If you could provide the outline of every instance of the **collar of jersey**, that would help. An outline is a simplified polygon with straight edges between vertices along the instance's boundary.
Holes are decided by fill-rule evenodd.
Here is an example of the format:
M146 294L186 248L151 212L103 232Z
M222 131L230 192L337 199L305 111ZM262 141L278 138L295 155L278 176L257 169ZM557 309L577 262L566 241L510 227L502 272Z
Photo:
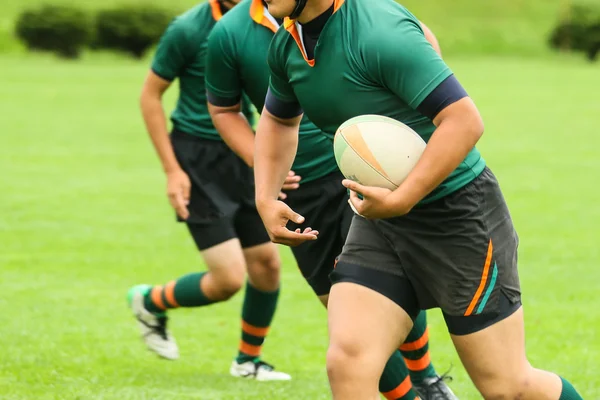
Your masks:
M261 25L266 27L275 33L279 27L279 25L275 19L268 11L261 0L253 0L250 9L250 15L254 22Z
M309 66L314 67L315 63L314 59L310 60L308 59L305 48L302 36L302 28L300 24L295 20L286 17L283 23L284 27L291 35L294 39L305 60ZM343 4L344 4L345 0L334 0L334 9L333 13L335 14Z
M223 14L219 4L218 0L209 0L209 2L212 12L213 19L218 22L223 16Z

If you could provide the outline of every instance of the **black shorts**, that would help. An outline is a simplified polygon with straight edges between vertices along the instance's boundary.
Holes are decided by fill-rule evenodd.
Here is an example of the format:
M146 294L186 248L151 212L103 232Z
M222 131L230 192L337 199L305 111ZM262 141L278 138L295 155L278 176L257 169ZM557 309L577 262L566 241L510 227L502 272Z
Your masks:
M269 242L270 240L255 206L254 197L254 182L253 171L222 141L204 139L174 130L171 135L171 142L177 159L181 167L188 175L191 181L191 195L188 207L190 215L185 222L177 216L178 221L186 223L199 250L203 250L237 237L244 249Z
M319 231L319 240L306 242L292 249L293 254L304 277L317 295L324 295L329 293L331 286L329 275L333 270L336 259L340 254L347 236L352 218L354 214L349 205L347 191L340 182L345 178L340 172L335 172L317 180L300 185L299 189L286 192L288 196L286 203L295 211L306 218L301 228L309 226ZM297 229L297 225L290 222L287 229Z
M433 203L418 206L405 216L384 220L367 220L358 216L354 217L348 238L332 278L334 283L346 281L364 285L383 294L400 305L410 316L416 316L418 309L441 308L450 332L457 335L476 332L509 316L521 306L521 296L517 265L518 238L498 183L490 170L486 168L476 179L461 189Z

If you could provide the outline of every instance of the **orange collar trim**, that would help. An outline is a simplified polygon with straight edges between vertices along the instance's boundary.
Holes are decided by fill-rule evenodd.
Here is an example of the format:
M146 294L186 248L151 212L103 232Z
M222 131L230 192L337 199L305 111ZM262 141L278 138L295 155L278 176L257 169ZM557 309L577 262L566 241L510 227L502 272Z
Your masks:
M218 22L223 16L220 6L217 0L209 0L209 2L212 12L213 19Z
M266 27L275 33L277 31L277 27L265 16L265 9L262 0L253 0L250 9L250 15L254 22L258 24Z
M309 66L314 67L315 63L315 59L309 60L308 58L301 38L296 25L296 21L286 17L284 21L284 28L291 34L303 56L304 60L308 63ZM344 4L345 0L334 0L334 9L333 13L337 12L342 5Z

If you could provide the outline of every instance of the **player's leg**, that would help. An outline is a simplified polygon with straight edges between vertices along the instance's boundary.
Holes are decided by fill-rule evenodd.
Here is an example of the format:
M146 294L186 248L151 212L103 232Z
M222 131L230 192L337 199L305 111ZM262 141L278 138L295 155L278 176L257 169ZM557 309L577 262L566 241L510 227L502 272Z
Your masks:
M320 234L319 240L305 243L299 246L292 248L292 252L303 275L323 305L327 308L328 294L331 289L331 282L329 276L333 270L337 258L341 252L347 237L351 221L354 215L347 203L347 191L341 184L343 176L338 172L317 180L301 185L299 189L288 192L287 201L290 207L305 217L308 223L318 221L318 227ZM409 372L401 354L397 350L388 361L385 367L379 383L379 390L387 399L396 400L404 400L410 398L411 380L408 376ZM289 229L301 228L305 227L290 223ZM413 330L422 328L415 324ZM428 400L428 396L421 399Z
M232 363L230 372L233 376L250 377L263 381L291 379L290 375L276 370L273 366L265 362L262 357L262 347L270 328L277 306L279 295L281 262L277 246L271 242L258 213L255 208L252 199L243 204L235 217L235 229L241 243L248 273L248 277L242 309L241 334L240 344L237 357Z
M188 308L202 307L228 299L240 289L243 283L245 274L245 260L239 240L235 238L235 233L230 220L224 219L209 225L188 224L189 229L204 260L208 271L190 273L162 285L139 285L131 288L128 295L130 306L138 321L142 336L148 348L164 358L171 359L178 359L178 350L174 339L166 328L167 323L166 310L183 307Z
M343 251L335 270L331 275L333 284L329 298L328 309L330 341L327 357L327 368L334 399L349 399L358 400L378 398L382 374L386 365L394 364L394 359L389 360L412 328L412 320L418 313L417 301L410 283L404 276L398 259L372 222L355 216ZM418 396L412 387L404 369L404 379L395 387L383 393L389 399L414 399Z
M479 220L483 222L483 232L465 225L471 233L469 240L463 241L462 254L457 254L457 260L461 260L463 265L458 265L464 285L457 291L454 303L444 308L445 318L460 357L472 380L485 399L560 400L581 399L571 384L554 374L531 367L526 356L523 310L521 306L517 265L518 238L512 224L509 212L497 182L491 171L486 169L471 186L471 198L479 198ZM477 237L484 238L476 244ZM460 310L452 306L460 304Z
M189 177L191 182L191 195L188 207L190 214L185 222L191 235L207 266L208 271L191 273L166 284L152 287L145 285L133 287L129 293L130 306L137 319L144 341L151 350L166 358L178 358L178 352L175 342L166 329L166 310L181 307L200 307L228 299L240 289L243 284L245 273L245 259L235 231L233 218L239 206L236 182L232 179L231 172L237 169L240 161L223 142L198 138L184 133L174 131L171 136L172 145L180 165Z
M578 400L582 399L569 382L555 374L534 368L528 361L525 352L525 341L523 315L522 307L508 317L480 331L466 335L451 335L462 362L475 385L486 400L496 399L549 400Z
M497 182L490 170L486 169L471 183L441 200L414 210L395 225L397 236L405 238L399 256L407 261L406 270L420 295L419 286L424 286L436 304L427 304L422 298L420 303L426 306L440 305L456 348L475 385L486 399L558 400L561 395L561 380L558 376L532 368L525 355L525 343L517 263L518 238ZM574 399L580 399L569 385L565 384L567 395ZM417 226L431 228L417 230Z

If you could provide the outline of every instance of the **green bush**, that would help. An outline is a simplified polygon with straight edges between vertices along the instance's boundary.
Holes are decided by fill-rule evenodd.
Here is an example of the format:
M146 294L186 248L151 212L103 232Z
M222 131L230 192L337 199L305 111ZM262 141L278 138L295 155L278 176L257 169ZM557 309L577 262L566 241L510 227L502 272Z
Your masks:
M555 49L569 51L573 51L584 52L590 61L596 60L600 51L600 7L594 7L587 5L576 4L572 6L568 13L559 23L552 32L549 39L550 46Z
M78 58L85 45L89 43L91 36L91 23L86 13L76 8L64 6L45 5L37 9L26 10L21 14L16 23L15 32L18 38L23 41L29 50L40 50L51 51L63 57L70 58Z
M113 49L125 52L137 58L141 58L150 47L155 45L174 16L171 12L145 5L143 6L123 6L109 10L100 11L96 17L95 28L96 36L93 47L104 49Z

